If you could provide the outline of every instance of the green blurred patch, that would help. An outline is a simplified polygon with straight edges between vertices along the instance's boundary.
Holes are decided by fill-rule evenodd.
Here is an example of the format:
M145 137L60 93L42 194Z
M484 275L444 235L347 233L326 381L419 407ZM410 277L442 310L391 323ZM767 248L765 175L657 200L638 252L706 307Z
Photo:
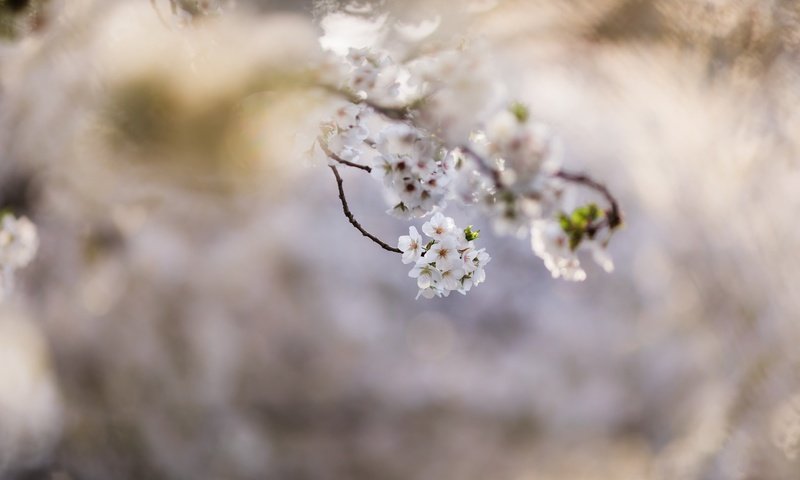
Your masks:
M290 125L304 116L305 106L312 101L303 89L307 82L305 78L270 75L258 72L257 79L243 77L242 82L223 83L211 89L196 90L167 72L150 72L111 87L101 118L102 129L107 131L108 144L117 155L117 161L157 169L160 178L176 179L181 183L200 183L205 187L221 187L225 189L241 182L255 179L281 155L281 148L292 141L286 128L272 128L276 123Z
M591 239L594 234L592 228L593 223L604 215L601 209L594 203L591 203L577 208L569 215L562 213L559 217L559 222L562 229L569 239L569 245L571 250L575 251L587 235Z

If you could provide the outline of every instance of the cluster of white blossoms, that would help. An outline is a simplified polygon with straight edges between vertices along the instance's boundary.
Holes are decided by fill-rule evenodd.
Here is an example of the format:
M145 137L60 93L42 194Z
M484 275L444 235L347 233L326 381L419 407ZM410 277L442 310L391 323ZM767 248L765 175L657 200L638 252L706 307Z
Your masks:
M477 249L474 242L478 237L478 232L472 230L471 226L464 229L457 227L453 219L437 212L429 221L423 224L422 231L430 239L425 242L414 226L409 227L409 236L401 236L398 241L398 247L402 252L402 263L414 265L408 276L416 279L419 290L417 297L421 296L428 298L447 296L454 290L464 295L474 287L483 282L486 276L484 269L491 259L484 249Z
M577 248L574 248L569 234L565 232L560 222L549 220L535 221L531 231L531 243L534 253L543 260L546 267L551 273L554 278L560 278L573 281L582 281L586 279L586 274L581 265L577 255ZM602 267L605 271L610 273L614 268L613 262L608 254L601 244L595 240L587 240L582 242L582 247L590 251L595 262Z
M345 59L349 69L349 74L345 76L345 85L350 91L366 98L371 98L382 101L389 101L398 97L400 91L399 72L398 67L388 54L374 52L367 48L351 49Z
M386 195L389 202L392 206L390 213L403 218L413 218L422 217L430 213L437 207L443 208L445 200L449 196L451 179L455 171L454 157L429 137L423 136L420 131L405 124L386 127L381 133L376 146L379 154L374 157L371 168L373 176L381 180L383 184L387 188Z
M371 52L367 49L352 49L338 63L329 59L323 69L325 81L328 87L340 92L348 102L339 106L330 120L322 124L321 146L336 157L328 160L334 165L342 160L370 168L373 174L386 188L385 195L390 208L387 212L404 219L419 218L430 214L437 208L443 208L447 198L451 196L451 182L455 168L454 156L434 134L410 121L401 121L408 97L422 95L421 82L410 77L410 71L394 62L388 54Z
M363 106L355 104L341 105L336 111L331 122L326 123L323 128L325 134L323 140L327 148L341 159L353 162L360 162L365 140L369 137L369 132L364 122L367 112ZM335 161L329 158L329 162Z
M615 201L604 187L583 175L565 173L561 168L561 148L557 139L546 126L531 119L528 109L520 103L494 100L499 90L484 63L460 50L441 50L397 64L390 55L359 49L340 57L337 68L327 70L322 84L345 101L328 122L324 122L319 140L331 166L345 165L366 170L382 183L391 214L404 219L421 218L443 210L451 198L482 208L498 233L531 238L532 251L541 258L553 277L576 281L587 278L578 255L584 249L608 272L614 267L604 248L613 232L622 222ZM474 249L468 234L455 228L452 220L438 212L422 229L433 240L424 244L414 226L400 243L404 263L416 263L410 274L417 279L422 297L445 296L454 290L464 293L484 279L483 267L489 256ZM610 205L605 211L593 203L573 207L574 191L581 188L597 193ZM450 256L438 257L443 251Z
M488 195L483 196L483 206L499 233L525 236L536 221L551 215L561 207L565 184L556 175L560 167L560 151L557 141L545 125L531 121L526 108L518 103L497 113L487 122L486 130L474 137L475 149L497 173Z
M5 212L0 220L0 300L6 297L14 288L14 276L16 271L28 265L34 257L38 249L39 243L36 226L25 217L16 218L11 214Z

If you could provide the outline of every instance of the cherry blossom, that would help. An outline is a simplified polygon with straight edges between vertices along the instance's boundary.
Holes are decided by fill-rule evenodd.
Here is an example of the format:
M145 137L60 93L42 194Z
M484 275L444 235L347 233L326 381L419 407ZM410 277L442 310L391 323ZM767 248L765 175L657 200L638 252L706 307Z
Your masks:
M447 296L454 291L464 294L485 280L485 267L491 259L484 249L476 250L474 242L478 237L478 232L474 232L471 226L464 229L457 228L453 219L438 212L421 229L431 240L423 246L414 266L408 276L416 279L419 290L417 297L431 298ZM409 236L399 237L398 244L404 256L403 263L408 263L406 254L413 251L414 242L421 246L422 241L415 228L411 227Z
M0 299L5 298L14 288L14 277L16 270L23 268L33 260L38 249L39 241L36 226L26 217L16 217L6 212L0 221Z
M525 104L513 100L480 55L483 46L478 42L473 49L444 49L399 63L381 47L352 49L337 62L327 57L320 68L326 89L345 102L323 126L319 139L340 182L336 167L342 165L365 170L381 183L389 214L405 220L433 216L422 227L422 232L431 239L426 245L413 226L394 249L367 232L350 214L349 221L386 250L401 254L403 264L416 263L409 275L416 280L422 297L446 296L452 291L467 292L485 280L484 267L491 257L483 250L475 249L471 231L461 230L443 212L452 200L479 207L499 235L530 236L531 248L554 277L578 282L587 278L578 258L578 250L587 250L607 273L614 269L605 248L612 234L623 222L616 200L603 185L583 174L569 172L562 169L562 144L554 131L533 117ZM603 199L606 209L592 203L575 206L572 200L579 189Z
M398 243L398 247L403 253L402 258L403 264L415 263L420 257L423 249L422 238L415 227L411 226L409 229L409 236L400 236Z

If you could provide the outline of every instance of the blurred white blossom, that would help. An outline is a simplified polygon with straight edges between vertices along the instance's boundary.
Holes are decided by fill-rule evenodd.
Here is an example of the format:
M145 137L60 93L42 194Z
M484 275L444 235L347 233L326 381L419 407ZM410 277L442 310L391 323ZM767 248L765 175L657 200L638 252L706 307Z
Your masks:
M35 225L24 216L18 218L9 213L0 214L0 300L13 291L14 285L14 276L17 270L26 267L33 259L39 247L39 241Z

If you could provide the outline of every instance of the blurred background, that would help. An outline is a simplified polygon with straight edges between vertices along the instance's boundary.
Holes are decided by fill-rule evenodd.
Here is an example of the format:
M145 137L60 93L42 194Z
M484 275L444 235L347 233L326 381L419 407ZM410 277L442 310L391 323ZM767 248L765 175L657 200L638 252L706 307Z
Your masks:
M28 215L39 227L42 245L36 261L19 275L19 289L0 309L0 479L444 479L463 480L626 479L711 480L800 479L800 231L793 216L800 210L800 76L800 4L792 0L591 0L343 2L144 0L0 0L0 205ZM313 139L320 99L303 89L303 69L321 57L318 36L359 46L391 39L396 25L438 25L427 41L467 34L485 39L496 75L563 139L566 166L592 174L619 196L627 223L609 247L618 268L610 275L590 266L586 283L555 282L524 240L494 236L480 214L454 209L457 223L484 227L481 240L493 257L484 284L466 296L415 302L416 287L399 259L366 241L342 216L331 172L301 155ZM361 222L391 244L409 225L385 215L379 184L362 172L343 174L351 205Z

